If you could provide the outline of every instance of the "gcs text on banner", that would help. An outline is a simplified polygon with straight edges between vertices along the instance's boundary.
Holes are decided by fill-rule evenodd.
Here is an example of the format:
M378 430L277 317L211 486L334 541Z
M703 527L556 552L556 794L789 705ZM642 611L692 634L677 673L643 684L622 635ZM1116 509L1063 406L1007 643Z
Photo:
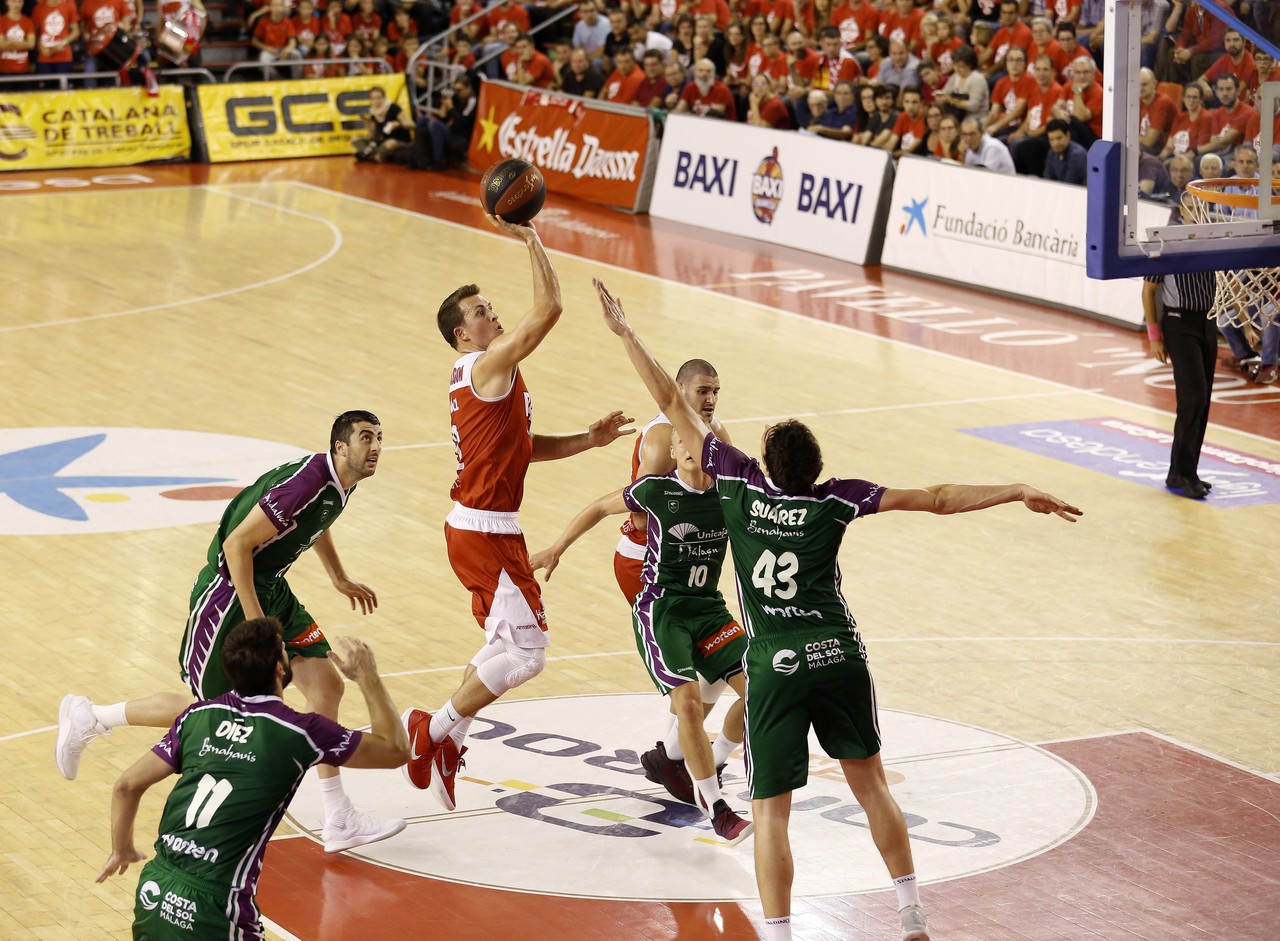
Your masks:
M502 159L519 158L539 167L550 192L563 193L596 203L643 213L648 207L656 145L653 122L645 109L528 88L498 81L483 81L480 92L476 123L469 152L469 166L482 172Z
M197 88L201 119L205 130L210 162L317 156L353 153L351 141L366 131L362 116L368 114L371 89L382 88L389 100L397 102L406 113L411 113L403 74L394 74L251 83L202 85Z
M892 165L885 151L792 132L761 128L692 115L674 114L667 119L650 212L658 217L821 254L861 265L878 264Z

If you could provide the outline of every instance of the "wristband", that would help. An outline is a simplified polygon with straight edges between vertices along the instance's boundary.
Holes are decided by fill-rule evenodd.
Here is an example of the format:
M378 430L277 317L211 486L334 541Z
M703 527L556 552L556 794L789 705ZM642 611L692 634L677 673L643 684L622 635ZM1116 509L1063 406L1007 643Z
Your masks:
M1160 325L1155 322L1147 322L1146 327L1148 339L1153 341L1162 339L1162 331Z

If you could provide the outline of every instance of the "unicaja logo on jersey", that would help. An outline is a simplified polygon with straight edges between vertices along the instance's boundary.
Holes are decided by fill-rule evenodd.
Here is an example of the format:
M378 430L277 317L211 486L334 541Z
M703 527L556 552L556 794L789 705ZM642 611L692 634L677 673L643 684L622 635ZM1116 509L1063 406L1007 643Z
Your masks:
M788 649L782 649L776 653L773 659L772 664L773 669L777 672L784 675L792 675L797 671L799 664L799 659L798 655L795 651Z
M683 541L690 536L695 536L699 535L699 529L693 524L685 522L677 524L669 528L668 533L674 538Z
M154 910L159 903L159 898L161 890L158 884L154 881L149 880L140 886L138 895L141 905L147 910Z
M783 192L783 174L778 158L778 149L774 148L771 154L762 159L752 176L751 185L752 209L757 220L767 225L772 223L775 213L781 204Z

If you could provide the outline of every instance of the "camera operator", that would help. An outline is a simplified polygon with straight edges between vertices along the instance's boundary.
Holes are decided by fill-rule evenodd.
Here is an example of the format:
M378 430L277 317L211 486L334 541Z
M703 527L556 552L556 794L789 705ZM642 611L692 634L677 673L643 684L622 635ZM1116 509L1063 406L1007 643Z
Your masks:
M401 107L396 103L388 100L383 87L377 86L370 90L370 112L363 117L367 130L367 136L356 138L352 142L356 149L356 160L363 161L385 162L392 153L411 144L412 132Z

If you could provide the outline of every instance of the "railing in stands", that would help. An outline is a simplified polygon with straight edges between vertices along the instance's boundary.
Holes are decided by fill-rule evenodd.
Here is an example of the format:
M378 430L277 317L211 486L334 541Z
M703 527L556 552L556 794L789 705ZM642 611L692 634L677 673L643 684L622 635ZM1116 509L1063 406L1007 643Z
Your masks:
M58 90L69 90L73 84L82 84L92 79L100 85L120 86L120 76L118 71L94 72L57 74L46 74L26 73L0 76L0 88L8 85L19 84L32 86L22 90L51 90L48 86L55 83ZM193 68L158 69L155 73L158 83L167 84L171 78L191 78L201 82L216 83L217 79L209 69Z
M233 74L243 71L250 72L271 70L292 75L295 70L307 65L333 65L370 64L376 66L376 71L380 74L389 74L393 71L390 65L384 58L376 57L312 59L286 60L269 63L249 61L232 64L224 73L222 82L231 82Z

